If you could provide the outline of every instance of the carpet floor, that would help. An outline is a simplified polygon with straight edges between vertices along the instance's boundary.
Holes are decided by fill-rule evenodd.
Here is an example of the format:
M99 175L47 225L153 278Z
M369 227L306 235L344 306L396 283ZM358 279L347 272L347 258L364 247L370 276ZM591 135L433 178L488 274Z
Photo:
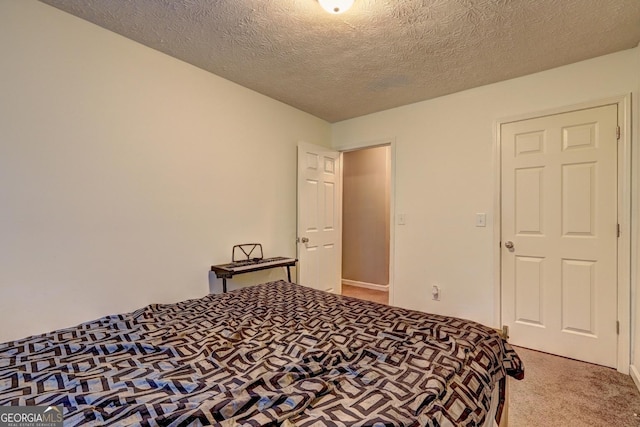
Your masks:
M613 369L548 354L519 347L514 347L525 365L525 379L521 381L510 379L509 427L550 426L590 426L640 427L640 393L630 376L621 374Z

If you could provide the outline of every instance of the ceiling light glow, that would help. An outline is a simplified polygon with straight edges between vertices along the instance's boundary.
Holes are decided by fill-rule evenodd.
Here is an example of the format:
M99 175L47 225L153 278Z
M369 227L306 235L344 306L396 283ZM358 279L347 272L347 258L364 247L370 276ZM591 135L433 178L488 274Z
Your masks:
M355 0L318 0L321 6L328 12L332 14L339 14L344 12L350 8L353 4Z

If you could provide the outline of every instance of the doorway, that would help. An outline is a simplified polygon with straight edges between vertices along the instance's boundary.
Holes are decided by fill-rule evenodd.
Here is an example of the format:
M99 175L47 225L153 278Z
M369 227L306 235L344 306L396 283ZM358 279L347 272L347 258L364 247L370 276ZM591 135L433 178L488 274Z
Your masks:
M501 323L509 327L510 341L517 345L616 368L623 373L628 373L629 353L629 310L630 288L628 270L629 263L630 211L629 99L625 97L498 122L498 147L499 183L497 247L501 295Z
M389 304L391 232L391 148L389 144L342 152L342 293L348 295L383 303Z

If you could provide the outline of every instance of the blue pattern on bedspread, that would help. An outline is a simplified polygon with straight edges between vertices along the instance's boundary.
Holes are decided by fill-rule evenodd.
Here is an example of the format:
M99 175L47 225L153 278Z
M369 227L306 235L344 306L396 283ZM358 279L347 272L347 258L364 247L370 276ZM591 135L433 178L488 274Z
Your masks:
M98 425L184 426L188 425L307 426L342 425L365 426L403 426L482 425L489 409L491 391L508 374L521 379L524 372L519 356L493 330L470 321L407 310L339 296L280 281L174 304L152 305L128 314L107 316L75 327L0 344L0 405L64 405L65 426Z

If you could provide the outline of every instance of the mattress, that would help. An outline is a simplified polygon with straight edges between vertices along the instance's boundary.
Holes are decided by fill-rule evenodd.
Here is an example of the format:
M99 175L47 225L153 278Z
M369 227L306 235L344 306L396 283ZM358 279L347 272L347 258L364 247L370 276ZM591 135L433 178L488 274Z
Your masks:
M326 293L283 281L278 281L173 304L154 304L126 314L111 315L67 329L0 344L0 405L63 405L65 426L88 425L166 425L400 426L484 425L489 415L492 391L507 376L523 378L523 364L513 349L491 328L466 320L408 310Z

